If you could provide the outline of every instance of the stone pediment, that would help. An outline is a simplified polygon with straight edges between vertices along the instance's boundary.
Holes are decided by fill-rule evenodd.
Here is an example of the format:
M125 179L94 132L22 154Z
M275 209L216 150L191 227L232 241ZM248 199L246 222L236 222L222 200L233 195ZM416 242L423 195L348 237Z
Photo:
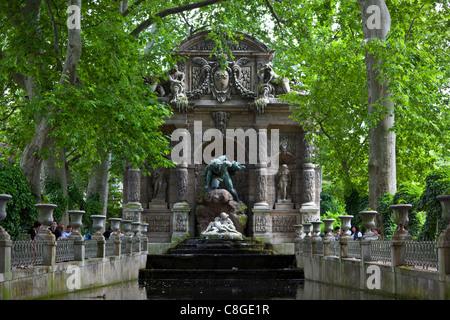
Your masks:
M270 49L263 43L253 37L243 33L237 33L243 38L238 38L234 41L228 41L228 48L232 51L234 56L241 55L258 53L262 55L268 55L269 62L273 57L275 51ZM203 31L192 36L182 41L175 50L176 54L183 55L196 53L197 54L210 54L214 47L213 41L207 39L209 31Z
M264 44L253 37L242 33L238 34L235 41L227 41L232 54L225 64L220 64L216 57L211 54L213 49L213 42L208 39L208 30L194 35L182 41L174 50L175 54L182 58L173 69L168 71L167 76L168 81L164 83L153 83L154 90L160 93L161 100L174 106L182 113L197 106L212 106L230 103L244 105L250 109L263 114L268 104L286 104L277 98L277 95L289 92L289 79L278 75L274 71L271 64L275 51L270 49Z

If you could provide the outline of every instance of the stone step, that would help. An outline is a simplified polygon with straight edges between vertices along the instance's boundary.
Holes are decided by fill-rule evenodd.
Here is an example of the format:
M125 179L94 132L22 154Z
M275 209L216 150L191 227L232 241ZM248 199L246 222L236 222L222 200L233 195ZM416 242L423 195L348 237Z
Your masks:
M265 244L252 239L245 239L241 240L231 239L208 239L190 238L187 239L168 251L169 254L180 254L184 253L188 254L192 254L196 253L203 254L207 253L212 254L228 253L239 254L244 254L248 252L250 254L271 254L271 251L266 248Z
M295 269L295 255L275 255L269 254L265 255L253 254L162 254L160 255L148 255L147 260L146 269L183 269L188 270L221 269L230 270L236 267L238 270L255 269L259 270L270 269Z
M297 269L235 269L152 269L141 269L139 272L139 280L177 280L181 279L185 280L202 279L225 279L229 280L238 279L243 279L250 280L259 279L270 280L303 279L304 275L303 270Z

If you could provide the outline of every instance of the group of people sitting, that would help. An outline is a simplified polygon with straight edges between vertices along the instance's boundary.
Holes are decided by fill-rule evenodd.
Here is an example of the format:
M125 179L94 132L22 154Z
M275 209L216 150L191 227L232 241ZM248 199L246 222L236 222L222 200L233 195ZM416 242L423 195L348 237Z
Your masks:
M353 239L354 240L359 240L362 238L362 234L358 229L356 226L352 226L351 229L351 236ZM335 236L336 240L338 240L341 236L343 232L339 226L338 226L336 227L335 227L333 235ZM376 237L379 238L381 237L381 233L379 229L374 229L373 232Z
M55 236L56 240L63 240L68 238L71 234L73 230L73 227L69 224L64 232L64 227L62 224L58 224L58 223L55 219L52 223L51 227L49 227L49 229ZM30 235L32 241L36 239L35 238L41 226L41 224L37 221L35 221L34 225L28 230L28 234ZM86 235L85 238L86 240Z

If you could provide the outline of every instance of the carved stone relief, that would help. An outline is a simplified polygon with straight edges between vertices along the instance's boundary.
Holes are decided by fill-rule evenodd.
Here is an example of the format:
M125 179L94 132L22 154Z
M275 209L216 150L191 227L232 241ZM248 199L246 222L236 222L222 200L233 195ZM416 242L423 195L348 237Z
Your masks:
M294 232L294 228L293 226L297 223L297 219L296 216L292 215L274 215L276 216L272 216L272 232L276 232L289 233Z
M226 133L226 129L228 122L230 114L229 112L219 111L214 111L216 112L212 112L212 117L214 121L216 129L220 130L224 136Z
M242 71L242 66L250 62L250 58L241 58L236 61L228 61L227 67L223 67L215 60L207 60L201 57L194 57L191 61L200 66L201 67L193 67L194 72L194 76L192 80L192 89L187 95L197 100L206 94L211 93L214 99L220 102L223 102L231 98L232 93L240 94L243 98L254 98L256 94L245 86L249 86L249 75L251 74L250 67L245 68L245 75Z

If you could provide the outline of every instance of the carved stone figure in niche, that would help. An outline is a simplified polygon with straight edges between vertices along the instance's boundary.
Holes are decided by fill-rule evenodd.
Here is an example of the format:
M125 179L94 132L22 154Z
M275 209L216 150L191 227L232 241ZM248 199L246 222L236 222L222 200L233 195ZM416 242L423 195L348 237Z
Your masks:
M188 100L185 91L185 76L184 72L179 71L178 66L176 65L171 69L167 73L168 80L170 84L170 88L172 96L170 103L175 103L179 111L186 111L188 104Z
M290 152L288 150L288 141L281 141L280 144L280 150L279 159L280 163L290 164L295 162L295 160L294 155Z
M231 95L233 91L245 98L251 98L256 97L254 93L243 86L241 82L241 74L242 72L241 67L249 62L250 58L241 58L236 61L228 61L226 67L221 66L216 60L208 61L201 57L195 57L191 60L202 67L201 76L203 80L199 86L187 94L199 99L205 94L211 92L213 98L220 102L223 102L227 99L231 99Z
M266 107L269 102L269 98L273 98L278 94L284 94L290 92L289 79L285 77L280 76L274 72L272 67L270 63L265 65L259 70L257 74L259 79L258 89L259 93L259 98L255 100L255 105L257 109L260 113L263 113Z
M226 134L226 129L230 113L229 112L217 111L212 113L212 116L215 123L216 128L222 132L224 134Z
M287 165L285 163L280 169L278 173L278 199L281 200L288 200L290 195L289 196L289 192L291 185L291 175Z
M213 189L218 189L220 185L220 182L223 182L226 190L227 190L232 194L236 201L241 202L235 189L234 189L231 177L236 171L240 171L246 167L235 161L231 162L223 155L216 159L211 160L210 164L205 167L204 175L206 178L206 184L204 188L206 190L210 188Z
M236 228L233 223L228 214L222 212L219 217L217 217L210 223L205 231L201 233L201 236L205 238L213 238L234 239L242 239L242 234L236 230Z
M152 200L155 201L165 201L166 197L167 187L167 182L164 177L164 172L162 168L158 168L155 172L154 174L153 185L153 195Z

